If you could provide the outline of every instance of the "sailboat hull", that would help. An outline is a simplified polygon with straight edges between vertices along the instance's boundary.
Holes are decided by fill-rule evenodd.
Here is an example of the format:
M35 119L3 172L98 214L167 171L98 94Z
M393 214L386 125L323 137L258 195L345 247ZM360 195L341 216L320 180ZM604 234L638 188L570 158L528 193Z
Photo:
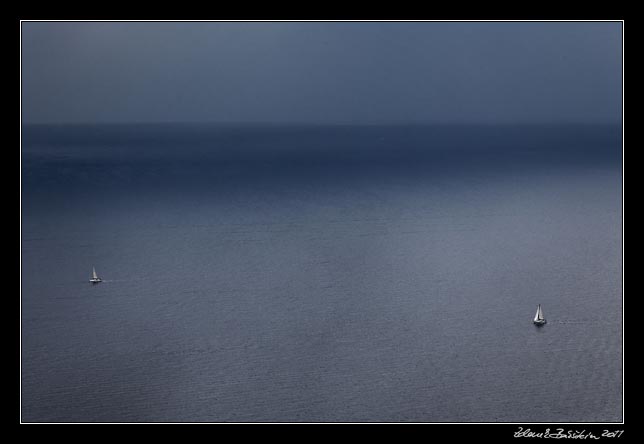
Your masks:
M93 278L89 280L90 283L95 284L102 282L103 281L99 278L93 279Z
M545 324L546 324L546 320L545 319L543 320L535 320L533 321L535 325L540 326L541 326Z

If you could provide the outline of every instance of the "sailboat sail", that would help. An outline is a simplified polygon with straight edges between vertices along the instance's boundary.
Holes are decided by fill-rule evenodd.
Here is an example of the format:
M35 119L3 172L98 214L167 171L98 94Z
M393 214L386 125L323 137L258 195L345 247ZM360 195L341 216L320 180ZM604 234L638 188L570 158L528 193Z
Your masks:
M98 277L96 273L95 269L93 266L93 270L92 277L94 279L98 279Z
M540 322L544 320L542 309L540 304L539 303L537 310L534 320L536 322Z

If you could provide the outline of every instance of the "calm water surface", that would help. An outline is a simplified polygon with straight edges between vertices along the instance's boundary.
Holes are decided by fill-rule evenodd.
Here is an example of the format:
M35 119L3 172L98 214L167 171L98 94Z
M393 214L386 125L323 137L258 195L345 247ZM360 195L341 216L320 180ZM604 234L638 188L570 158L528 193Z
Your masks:
M245 421L602 422L622 421L621 129L601 127L373 128L199 127L24 127L22 219L22 420L30 422ZM539 302L549 323L541 329L532 325L532 318ZM93 265L105 282L93 286L87 282Z

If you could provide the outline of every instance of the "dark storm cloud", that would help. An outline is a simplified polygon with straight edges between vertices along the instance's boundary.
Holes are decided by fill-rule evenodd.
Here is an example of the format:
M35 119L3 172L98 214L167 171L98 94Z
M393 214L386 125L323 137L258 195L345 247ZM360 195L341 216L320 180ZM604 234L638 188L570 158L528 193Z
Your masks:
M312 23L261 22L159 23L26 22L22 24L22 102L24 122L133 122L196 121L357 123L444 122L464 123L547 122L618 122L621 118L621 22L573 23L472 23L334 22Z

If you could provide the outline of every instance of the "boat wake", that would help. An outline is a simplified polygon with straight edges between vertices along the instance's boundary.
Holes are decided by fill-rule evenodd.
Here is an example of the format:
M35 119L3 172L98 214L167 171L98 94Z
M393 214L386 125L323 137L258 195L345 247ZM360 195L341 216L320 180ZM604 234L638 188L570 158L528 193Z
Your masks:
M615 322L608 321L604 319L598 318L585 318L581 319L567 319L552 321L557 324L568 325L573 325L594 324L615 324Z

